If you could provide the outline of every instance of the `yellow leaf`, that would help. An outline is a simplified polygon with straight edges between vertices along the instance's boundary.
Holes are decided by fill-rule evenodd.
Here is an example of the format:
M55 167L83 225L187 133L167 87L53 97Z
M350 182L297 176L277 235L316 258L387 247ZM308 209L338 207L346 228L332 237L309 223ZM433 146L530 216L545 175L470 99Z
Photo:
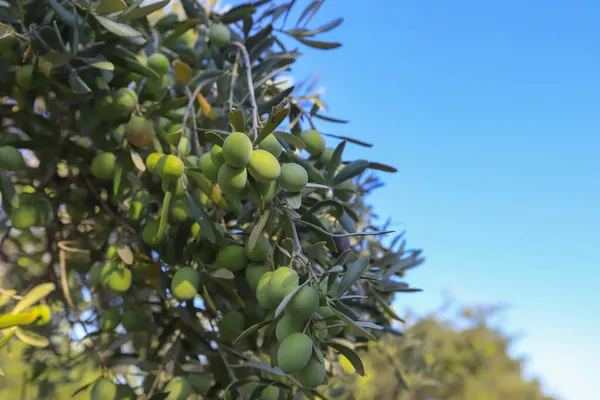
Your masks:
M32 49L31 43L29 43L24 53L23 58L23 62L25 62L29 57L32 53L33 51L33 47Z
M183 84L187 84L191 79L192 72L191 67L184 62L180 60L175 60L173 63L174 70L176 79Z
M198 93L197 98L199 104L202 110L203 114L204 114L210 119L214 121L215 117L213 113L212 108L208 102L205 98L201 93Z

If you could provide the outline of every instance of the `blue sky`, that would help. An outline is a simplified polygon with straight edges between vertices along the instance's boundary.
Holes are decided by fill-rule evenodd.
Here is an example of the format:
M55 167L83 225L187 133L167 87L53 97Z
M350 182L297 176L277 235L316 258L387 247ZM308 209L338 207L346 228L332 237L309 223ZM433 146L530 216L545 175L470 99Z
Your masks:
M374 149L351 147L348 156L368 158L397 166L401 172L384 176L386 187L375 192L371 198L381 216L391 216L398 230L406 229L409 247L423 248L428 262L408 276L410 284L426 289L422 294L403 296L397 303L400 310L429 311L440 305L442 289L450 289L461 303L503 302L511 306L501 325L507 333L521 335L515 353L531 357L529 372L541 376L547 390L570 400L593 400L600 391L596 361L600 356L600 294L599 288L600 205L600 109L600 5L597 1L509 0L498 2L467 0L413 0L372 2L328 0L310 28L340 16L346 19L340 28L322 36L323 40L342 41L345 47L327 52L301 48L305 56L294 68L294 77L303 78L318 70L331 115L352 120L348 125L320 124L322 130L375 142Z

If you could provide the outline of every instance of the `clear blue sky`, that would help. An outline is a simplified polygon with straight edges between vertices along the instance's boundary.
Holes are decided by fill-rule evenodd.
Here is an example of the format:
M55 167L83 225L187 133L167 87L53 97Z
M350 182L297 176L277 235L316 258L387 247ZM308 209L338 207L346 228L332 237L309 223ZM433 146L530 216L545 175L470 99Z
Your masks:
M319 125L324 130L374 142L374 149L352 148L350 154L398 166L400 173L384 176L387 185L371 197L381 216L391 215L399 230L406 229L410 247L424 248L427 263L409 275L409 283L425 289L424 293L402 297L398 307L423 312L440 305L442 289L451 289L460 302L506 302L512 307L504 320L505 331L522 335L517 352L531 357L530 370L543 378L546 388L568 400L598 400L600 386L596 371L600 353L600 255L600 29L600 3L596 1L510 0L499 2L468 0L419 0L357 1L327 0L312 28L341 15L346 20L340 28L321 37L343 42L344 47L326 53L301 47L306 56L295 66L294 75L301 78L319 70L330 115L351 119L350 125Z

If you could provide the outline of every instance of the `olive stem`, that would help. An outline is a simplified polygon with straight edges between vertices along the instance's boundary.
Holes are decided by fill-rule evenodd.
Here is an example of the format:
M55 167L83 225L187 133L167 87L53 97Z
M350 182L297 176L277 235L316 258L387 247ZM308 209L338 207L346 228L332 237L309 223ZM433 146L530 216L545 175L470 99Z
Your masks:
M255 96L254 90L254 86L252 78L251 64L248 52L246 48L242 43L234 41L230 43L239 48L241 51L244 58L244 62L246 65L246 70L248 89L249 91L252 108L253 123L252 132L253 140L256 140L258 136L258 109Z
M192 120L194 131L192 134L193 139L193 143L195 147L195 154L200 156L201 151L201 147L199 142L197 130L196 113L195 108L193 104L195 97L192 93L188 86L186 85L185 90L189 100L190 109L194 116ZM178 152L180 151L178 148ZM187 114L187 109L186 112Z

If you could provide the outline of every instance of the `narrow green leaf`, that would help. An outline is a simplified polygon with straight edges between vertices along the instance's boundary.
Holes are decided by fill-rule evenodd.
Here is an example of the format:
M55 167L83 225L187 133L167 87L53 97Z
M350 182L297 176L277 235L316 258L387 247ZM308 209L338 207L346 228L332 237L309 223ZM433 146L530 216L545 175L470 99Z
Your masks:
M339 202L335 200L331 199L326 199L328 200L323 200L318 202L309 209L303 214L303 217L309 214L318 214L322 210L326 208L332 208L333 212L329 211L337 220L344 214L344 209L343 205Z
M241 132L245 132L245 118L243 110L233 108L235 109L230 110L228 114L229 121L234 131Z
M333 184L336 185L349 179L351 179L361 174L368 166L369 162L365 160L357 160L352 162L347 165L338 173L334 176L333 180Z
M292 29L285 32L293 36L313 36L317 34L327 32L334 29L338 26L343 22L343 18L339 18L317 28L311 30L303 29Z
M78 29L78 26L83 26L83 21L82 17L69 11L65 8L56 0L49 0L49 3L55 12L58 18L74 29Z
M234 365L230 365L231 368L249 368L262 370L269 373L276 375L276 376L285 377L286 375L282 370L277 367L272 367L268 363L264 362L256 361L249 361L241 364Z
M306 145L301 139L294 135L293 134L281 131L275 131L274 133L277 137L299 149L306 149Z
M136 7L131 6L126 10L119 16L119 20L123 21L132 20L144 17L164 7L169 4L170 0L164 0L158 1L143 7L138 6Z
M264 114L262 113L270 112L272 107L276 106L286 99L294 90L296 86L292 86L282 91L274 96L268 100L264 102L259 104L258 107L259 114Z
M123 173L123 167L121 163L117 163L117 164L115 168L113 180L113 194L116 198L117 197L119 193L121 185Z
M176 28L165 38L164 43L167 44L182 36L186 32L201 23L201 19L189 19L181 23L177 28Z
M299 285L291 292L283 298L283 299L276 309L274 316L276 318L278 318L285 309L285 308L295 295L304 285Z
M234 342L234 344L238 343L243 339L249 336L258 331L262 328L268 325L274 321L273 319L269 319L269 320L262 321L250 327L240 334L240 335Z
M334 308L341 312L348 317L355 321L357 321L361 320L359 316L352 308L340 301L336 301L334 305ZM335 279L330 279L328 283L332 283ZM358 325L360 323L356 322L357 326Z
M134 260L133 252L129 246L125 244L122 244L117 247L117 252L122 261L129 265L132 265Z
M18 339L27 344L36 347L46 347L50 344L49 340L45 337L33 332L24 330L20 328L15 329L15 334Z
M238 6L232 8L221 17L221 23L228 24L236 22L241 20L252 15L256 10L255 6L245 4Z
M320 49L326 50L333 49L337 48L341 46L341 43L335 42L327 42L307 39L301 36L291 36L295 38L295 39L304 44L310 47Z
M11 311L11 313L16 314L21 312L25 310L29 307L45 297L53 291L55 290L55 285L52 283L44 283L35 287L26 294L15 306Z
M127 8L127 4L122 0L99 0L96 4L94 11L99 13L103 13L105 14L117 12L125 10Z
M188 205L193 216L196 221L200 225L202 234L205 237L212 243L216 243L216 237L213 228L213 226L204 210L201 206L197 205L195 201L189 192L187 192L186 195L188 201Z
M14 30L12 27L12 26L2 23L0 23L0 40L1 40L10 36L14 34Z
M74 93L79 94L84 94L91 93L91 89L89 87L77 73L74 69L69 75L68 81L70 86Z
M326 182L331 183L338 168L341 162L342 158L342 154L345 148L346 142L345 140L340 142L334 151L330 161L327 166Z
M364 376L365 372L364 370L364 366L360 357L355 351L349 348L338 343L332 342L326 342L325 344L333 348L338 351L348 359L353 366L356 371L360 376Z
M353 320L335 308L332 308L332 310L340 320L341 320L351 327L357 330L358 331L363 335L368 338L374 340L376 340L375 336L371 333L356 324L356 321Z
M313 2L309 3L305 9L304 9L300 15L296 24L296 26L300 25L300 24L305 18L309 18L306 21L307 24L310 19L309 12L311 16L315 14L324 1L325 0L314 0Z
M159 227L154 239L157 240L163 236L166 230L171 201L173 195L171 189L166 192L164 196L160 214Z
M104 54L106 56L115 64L132 71L132 72L136 72L146 77L151 78L160 78L158 74L153 70L139 62L133 53L130 52L126 49L120 46L116 46L116 47L108 49Z
M363 328L366 328L378 330L383 330L383 326L381 326L369 321L360 321L356 323L359 326Z
M254 144L257 145L276 129L287 117L289 114L290 110L289 108L285 108L270 116L263 128L260 132L256 141Z
M336 274L344 271L344 267L341 265L336 265L334 266L322 274L322 276L326 276L332 274Z
M394 173L398 171L396 168L388 165L375 162L370 162L368 166L368 168L381 171Z
M388 315L391 318L400 322L404 323L405 321L400 317L398 315L392 307L385 301L381 295L381 294L376 291L372 290L374 291L371 291L371 295L373 295L381 307L384 313Z
M114 70L114 66L112 63L101 58L95 58L81 57L78 59L93 67L98 69L112 71Z
M204 134L204 138L206 141L215 145L218 145L222 147L224 140L223 136L215 132L209 131L211 132L207 132Z
M350 217L348 213L344 212L342 216L339 219L338 217L338 221L347 233L356 233L356 225L352 218Z
M326 248L325 250L326 243L325 241L321 241L310 246L307 252L307 256L309 260L309 261L313 261L317 256L321 254L324 255L326 252Z
M262 234L267 223L269 219L270 213L270 209L267 209L261 216L255 225L250 235L248 242L248 246L250 250L253 250L257 243L259 238Z
M348 249L341 254L340 254L333 264L336 265L345 265L352 257L353 259L353 253L352 249Z
M105 29L114 34L121 37L133 37L142 36L141 32L138 31L130 26L113 20L102 16L93 14L96 19Z
M315 114L314 117L330 122L345 124L349 122L348 120L344 120L331 117L320 114ZM348 139L349 141L351 140L349 139Z
M235 278L235 275L230 270L223 268L219 268L210 274L212 277L217 278L230 280Z
M338 296L343 295L354 283L358 281L368 266L370 261L369 257L362 257L357 260L348 266L347 270L339 285L338 290Z
M423 263L426 260L423 258L419 258L420 252L421 251L417 251L407 257L405 257L395 262L385 271L384 276L386 278L392 275L405 270L413 268Z
M321 134L330 137L332 137L350 142L351 143L359 145L365 147L369 148L373 147L373 145L369 143L365 142L359 140L344 136L336 135L328 133L323 133Z

